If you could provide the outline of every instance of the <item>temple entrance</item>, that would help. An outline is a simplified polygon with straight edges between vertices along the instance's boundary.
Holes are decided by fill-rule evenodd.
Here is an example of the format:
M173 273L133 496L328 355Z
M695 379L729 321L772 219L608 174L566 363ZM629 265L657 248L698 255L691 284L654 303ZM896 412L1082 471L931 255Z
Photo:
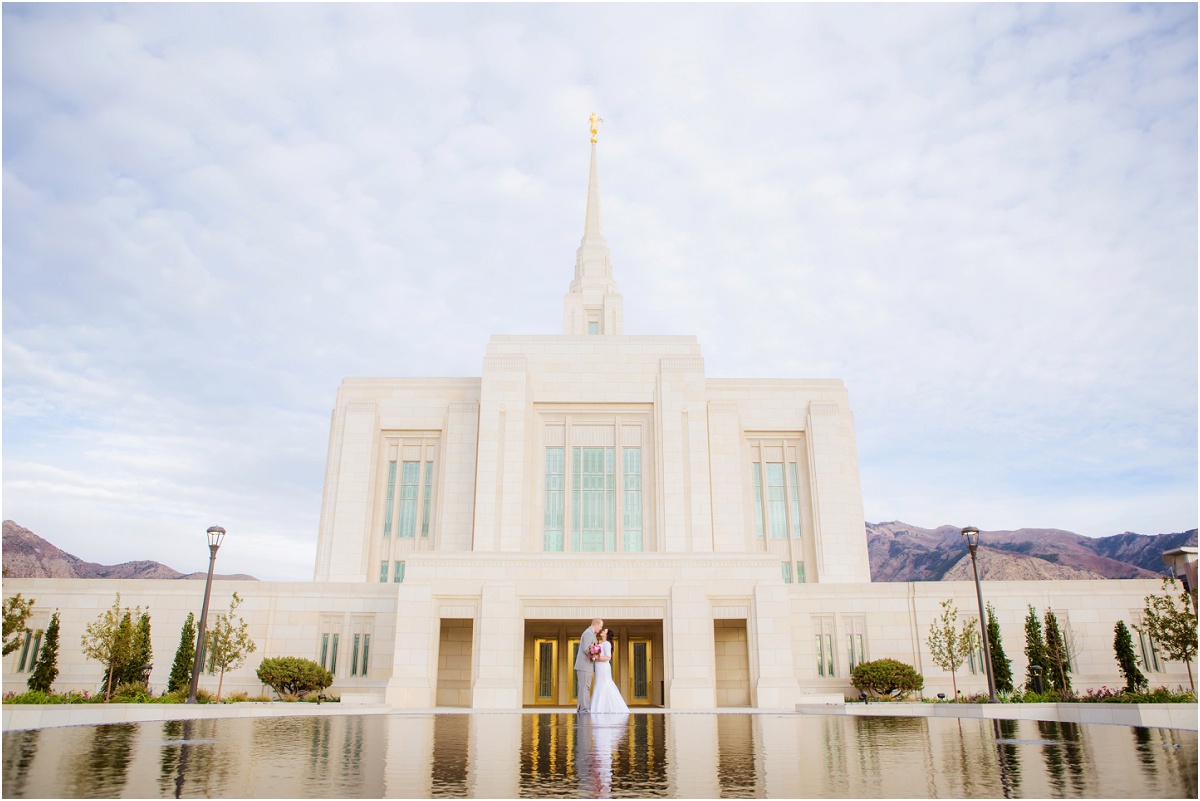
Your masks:
M525 625L523 656L523 683L522 701L525 706L576 707L577 691L574 664L578 652L580 635L587 625L587 621L560 621L526 620ZM614 633L613 678L628 706L662 706L663 700L662 621L614 621L605 623Z

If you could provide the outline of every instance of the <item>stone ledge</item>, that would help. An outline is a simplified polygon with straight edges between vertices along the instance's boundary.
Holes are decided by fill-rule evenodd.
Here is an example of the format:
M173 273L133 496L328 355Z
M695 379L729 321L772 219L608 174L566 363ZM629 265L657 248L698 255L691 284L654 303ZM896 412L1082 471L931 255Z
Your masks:
M836 714L864 716L965 718L1059 722L1150 727L1198 731L1197 704L1120 704L1086 703L998 704L960 704L888 702L868 704L842 702L841 707L806 698L804 702L796 704L796 711L806 714Z

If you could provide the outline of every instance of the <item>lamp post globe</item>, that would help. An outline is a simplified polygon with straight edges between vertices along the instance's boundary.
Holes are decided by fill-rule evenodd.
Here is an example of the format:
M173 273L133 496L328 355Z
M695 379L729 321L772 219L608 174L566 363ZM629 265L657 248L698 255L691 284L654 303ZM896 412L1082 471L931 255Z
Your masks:
M984 602L982 598L981 587L976 559L976 555L979 538L979 528L972 526L971 525L960 530L970 554L979 609L979 615L982 638L982 647L989 694L989 703L999 703L996 694Z
M216 554L224 539L226 531L223 527L214 525L207 529L206 534L210 551L210 559L201 614L197 629L197 638L193 668L186 703L196 703L199 676L203 668L206 620L209 606Z

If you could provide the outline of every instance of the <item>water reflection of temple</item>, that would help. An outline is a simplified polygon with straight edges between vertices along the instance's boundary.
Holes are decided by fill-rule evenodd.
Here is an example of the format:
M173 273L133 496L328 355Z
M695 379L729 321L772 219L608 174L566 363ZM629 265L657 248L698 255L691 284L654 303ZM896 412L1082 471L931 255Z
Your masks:
M714 713L632 714L610 730L570 713L415 714L207 720L72 727L4 734L4 797L604 797L621 795L643 797L1196 797L1197 732L1011 721Z

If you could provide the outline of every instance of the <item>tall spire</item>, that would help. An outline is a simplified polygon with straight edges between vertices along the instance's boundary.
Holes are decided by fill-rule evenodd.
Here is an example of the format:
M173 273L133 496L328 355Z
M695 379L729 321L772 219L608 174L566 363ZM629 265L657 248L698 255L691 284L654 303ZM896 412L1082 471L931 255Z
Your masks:
M593 112L589 120L591 135L591 155L584 232L577 254L574 278L564 299L564 335L623 334L623 300L612 277L611 255L604 238L600 205L597 157L597 124L604 121Z

